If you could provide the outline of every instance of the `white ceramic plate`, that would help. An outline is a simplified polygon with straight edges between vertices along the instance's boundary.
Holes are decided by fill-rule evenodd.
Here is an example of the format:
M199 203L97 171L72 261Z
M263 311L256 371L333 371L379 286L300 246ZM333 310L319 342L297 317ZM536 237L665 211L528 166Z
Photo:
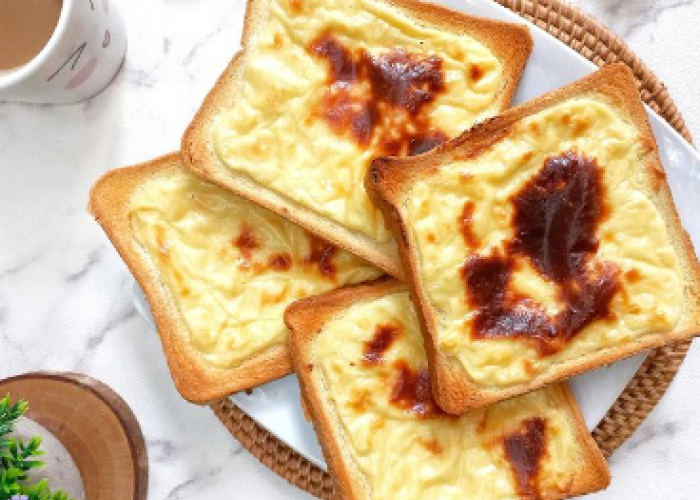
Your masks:
M232 400L243 410L272 433L315 464L325 468L325 462L312 427L305 419L300 406L299 389L295 375L262 386L249 395L243 393L232 396ZM700 194L700 156L681 136L653 111L649 110L650 119L668 178L683 224L690 234L696 248L700 248L700 211L696 209ZM515 103L525 102L544 93L572 82L594 71L595 66L576 52L539 28L527 23L534 38L534 48L515 99ZM572 386L581 406L588 428L593 429L600 421L639 367L645 356L640 355L572 379ZM525 23L518 15L488 0L433 0L448 7L476 15L514 22ZM137 309L154 325L143 294L135 287Z

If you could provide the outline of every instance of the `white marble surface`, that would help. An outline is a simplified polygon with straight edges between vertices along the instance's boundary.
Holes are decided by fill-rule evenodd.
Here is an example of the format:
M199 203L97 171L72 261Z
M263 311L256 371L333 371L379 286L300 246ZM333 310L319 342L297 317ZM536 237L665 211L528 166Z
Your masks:
M177 148L182 130L238 44L244 0L148 0L121 0L118 4L130 30L127 61L111 88L87 103L64 108L0 103L0 377L38 369L75 370L88 373L111 385L130 403L143 427L150 453L150 499L310 499L307 495L287 485L248 454L222 428L209 410L184 403L173 388L157 338L133 309L130 275L114 250L85 210L89 188L102 171L140 161ZM696 500L700 487L700 449L700 391L696 390L700 369L700 348L696 344L666 397L636 434L612 457L613 482L608 491L587 497L596 500L631 498L638 500ZM622 35L667 84L696 137L700 137L700 103L696 91L700 75L699 48L700 0L596 0L579 3Z

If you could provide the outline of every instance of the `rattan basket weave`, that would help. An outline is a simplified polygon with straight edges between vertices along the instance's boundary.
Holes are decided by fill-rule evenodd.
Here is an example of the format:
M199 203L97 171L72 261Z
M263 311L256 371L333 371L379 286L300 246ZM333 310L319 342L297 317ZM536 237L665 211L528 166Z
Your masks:
M690 142L691 137L681 116L663 84L619 38L604 26L576 8L556 0L495 0L551 34L599 66L618 61L626 63L637 77L642 99ZM636 430L666 391L687 353L690 341L679 344L663 347L651 353L593 433L595 439L605 455L609 456ZM328 500L336 498L331 477L273 436L227 399L212 404L212 409L229 431L252 454L268 467L291 483L315 496Z

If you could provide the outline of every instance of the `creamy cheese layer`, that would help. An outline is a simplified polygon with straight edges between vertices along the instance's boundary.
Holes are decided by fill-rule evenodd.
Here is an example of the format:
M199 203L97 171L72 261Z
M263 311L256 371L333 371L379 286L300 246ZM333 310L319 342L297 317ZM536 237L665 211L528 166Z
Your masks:
M391 240L381 215L371 204L363 187L365 172L372 158L383 153L376 137L366 144L360 144L348 134L337 132L319 112L329 88L329 60L312 53L311 47L319 35L328 34L355 58L360 50L376 58L400 49L411 55L423 58L437 56L442 60L441 69L444 87L425 107L431 125L450 137L457 135L477 121L497 112L499 91L503 83L501 64L490 50L473 38L418 24L399 10L373 0L270 0L268 17L251 40L242 72L241 91L228 110L220 114L212 126L213 144L218 158L231 169L248 174L258 182L350 228L382 242ZM350 103L336 102L335 116L353 114ZM360 96L369 95L367 84L362 84L355 89ZM382 108L379 113L395 113Z
M287 342L288 331L283 321L283 310L294 300L379 276L380 271L347 252L334 250L328 254L311 257L312 238L306 231L268 211L210 184L201 181L184 172L159 176L144 183L134 195L131 202L130 217L137 239L152 259L159 271L159 277L167 286L188 327L189 341L211 365L224 368L234 366L267 348ZM317 241L317 254L328 247Z
M368 482L372 500L407 499L440 500L512 500L524 496L518 487L514 468L505 451L504 439L519 430L526 421L535 418L544 422L544 440L539 471L533 479L532 498L552 497L567 490L582 466L585 451L577 440L570 407L564 402L560 388L553 386L482 409L476 409L456 418L444 416L423 418L390 402L398 384L395 363L406 362L414 370L426 369L425 353L417 319L406 293L395 293L370 302L355 305L325 325L314 341L312 355L329 395L326 402L337 415L351 456ZM368 343L372 341L376 330L388 326L398 328L398 336L383 353L383 363L367 364L365 356Z
M660 212L643 191L647 182L639 168L641 156L647 153L634 125L621 118L604 100L590 97L570 100L522 120L504 138L480 154L477 160L460 161L439 167L439 172L416 183L411 189L405 208L406 217L411 223L419 257L419 274L427 297L436 311L439 349L459 360L473 380L482 385L503 386L521 383L552 369L555 365L609 348L631 343L647 334L669 332L679 320L683 295L683 283L679 262ZM469 306L462 268L469 254L486 255L496 249L502 249L513 236L514 207L511 198L543 165L547 158L570 150L585 154L602 167L605 200L609 213L598 226L599 247L591 262L614 264L620 271L620 287L610 304L611 319L596 321L583 328L564 349L550 356L539 356L533 346L520 339L473 339L470 322L476 312ZM557 296L557 285L536 271L527 259L522 259L513 277L513 288L542 305L551 315L564 307ZM472 201L471 230L477 242L472 248L466 244L458 223L467 201Z

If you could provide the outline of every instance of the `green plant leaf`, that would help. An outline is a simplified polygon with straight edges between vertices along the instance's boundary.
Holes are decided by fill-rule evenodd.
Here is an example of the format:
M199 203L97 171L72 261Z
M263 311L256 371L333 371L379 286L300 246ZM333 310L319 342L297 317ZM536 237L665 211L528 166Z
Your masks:
M0 399L0 452L7 448L9 443L5 436L7 436L12 431L17 420L20 417L25 413L28 408L28 402L20 400L13 404L10 403L10 396L8 393L4 398Z
M0 399L0 500L10 500L13 495L25 495L30 500L72 500L66 493L60 490L52 491L47 481L43 479L32 484L28 483L28 471L43 467L45 463L37 458L44 455L41 445L41 437L33 437L26 441L19 439L6 437L13 429L17 419L23 415L28 408L28 402L20 400L13 404L10 403L10 395Z

